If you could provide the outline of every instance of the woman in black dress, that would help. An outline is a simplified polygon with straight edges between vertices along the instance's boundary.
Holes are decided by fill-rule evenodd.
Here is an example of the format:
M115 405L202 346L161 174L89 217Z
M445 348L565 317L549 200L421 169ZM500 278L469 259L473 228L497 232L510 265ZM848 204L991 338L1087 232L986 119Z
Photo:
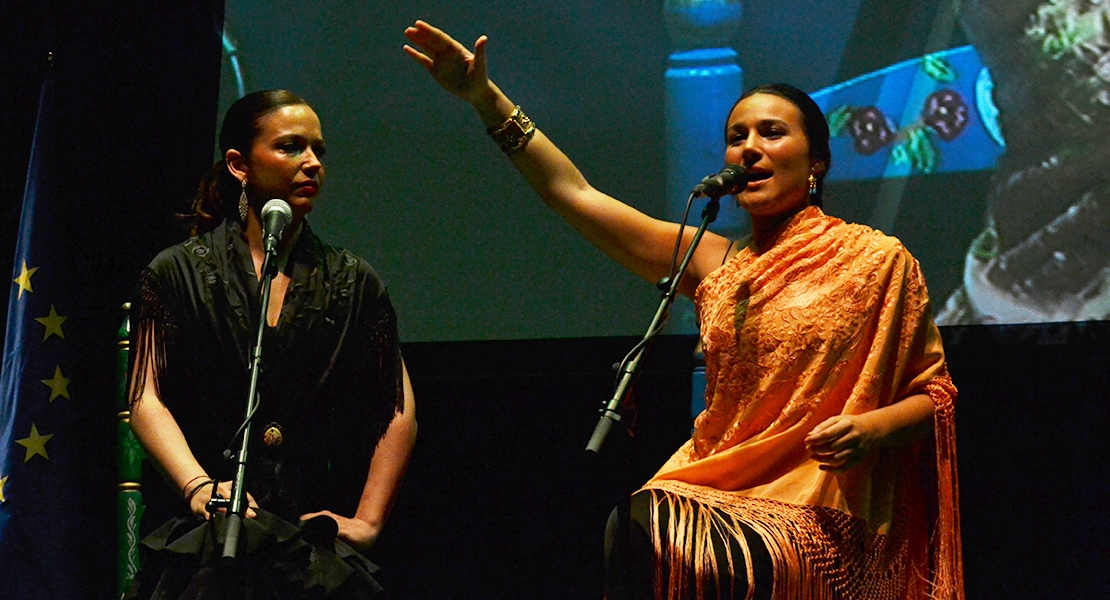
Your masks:
M318 116L304 100L287 91L263 91L245 96L229 109L220 132L221 159L202 183L193 212L195 237L162 252L141 275L133 311L132 429L170 486L149 486L147 522L164 524L144 540L143 570L132 593L141 598L262 598L373 597L381 590L371 575L376 568L358 553L374 543L392 504L413 447L416 431L414 399L399 349L395 314L384 286L367 262L349 252L323 244L306 222L324 180L324 141ZM232 568L218 567L213 558L222 550L222 514L213 519L205 507L215 493L228 498L235 467L224 451L240 447L236 435L243 418L248 390L249 358L260 308L259 285L264 254L259 209L271 197L288 201L294 216L280 243L266 322L259 408L253 419L246 484L249 506L243 528L244 547Z

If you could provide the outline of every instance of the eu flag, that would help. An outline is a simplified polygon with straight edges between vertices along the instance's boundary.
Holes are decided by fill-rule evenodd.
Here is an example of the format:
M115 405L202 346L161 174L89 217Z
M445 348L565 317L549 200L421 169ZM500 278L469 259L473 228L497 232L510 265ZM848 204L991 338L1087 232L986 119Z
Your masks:
M63 246L64 234L54 217L60 213L54 119L54 88L49 73L42 87L24 195L12 277L0 375L0 597L15 600L77 598L85 596L76 578L79 553L90 551L79 544L81 494L77 487L78 444L74 442L75 413L73 403L82 401L81 381L74 371L71 330L75 320L70 318L78 296L66 287L67 258L52 250Z

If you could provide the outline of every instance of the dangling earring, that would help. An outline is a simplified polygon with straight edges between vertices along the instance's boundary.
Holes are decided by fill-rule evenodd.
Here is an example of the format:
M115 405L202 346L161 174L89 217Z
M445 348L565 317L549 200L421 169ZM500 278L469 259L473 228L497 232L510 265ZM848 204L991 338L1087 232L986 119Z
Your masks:
M238 204L238 210L241 220L245 225L249 209L248 199L246 193L247 181L245 177L241 182L242 189Z
M811 172L808 178L809 194L811 198L815 196L817 192L817 180L814 173Z

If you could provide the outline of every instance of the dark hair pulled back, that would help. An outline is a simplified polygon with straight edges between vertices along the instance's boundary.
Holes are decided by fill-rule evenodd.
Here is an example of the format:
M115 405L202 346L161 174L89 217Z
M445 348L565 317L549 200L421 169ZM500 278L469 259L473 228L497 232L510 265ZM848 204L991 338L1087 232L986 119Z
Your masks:
M775 83L755 87L742 94L730 110L730 114L741 101L756 94L770 94L786 99L796 106L801 111L803 128L809 145L809 156L812 161L824 163L824 169L815 175L817 182L816 191L811 197L811 204L820 207L823 202L824 179L831 167L830 132L826 117L813 99L803 91L791 85L783 83Z
M213 228L226 218L239 219L238 202L242 188L240 182L231 174L224 158L228 150L236 149L245 157L249 158L252 145L260 131L259 123L263 117L285 106L308 104L302 97L285 90L262 90L245 95L231 106L224 117L219 136L220 159L211 168L201 181L192 204L192 214L182 215L188 224L190 235L197 235Z

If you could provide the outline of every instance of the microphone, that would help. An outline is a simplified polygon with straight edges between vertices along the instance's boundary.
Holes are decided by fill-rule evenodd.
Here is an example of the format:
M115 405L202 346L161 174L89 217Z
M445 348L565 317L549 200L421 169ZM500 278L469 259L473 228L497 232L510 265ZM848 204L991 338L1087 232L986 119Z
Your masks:
M281 238L285 228L292 221L292 211L290 206L286 201L279 199L271 199L263 206L261 213L264 247L266 253L276 253L277 244Z
M727 164L717 174L706 176L693 190L694 197L709 196L715 198L726 195L736 194L745 188L750 178L745 168L739 165Z

